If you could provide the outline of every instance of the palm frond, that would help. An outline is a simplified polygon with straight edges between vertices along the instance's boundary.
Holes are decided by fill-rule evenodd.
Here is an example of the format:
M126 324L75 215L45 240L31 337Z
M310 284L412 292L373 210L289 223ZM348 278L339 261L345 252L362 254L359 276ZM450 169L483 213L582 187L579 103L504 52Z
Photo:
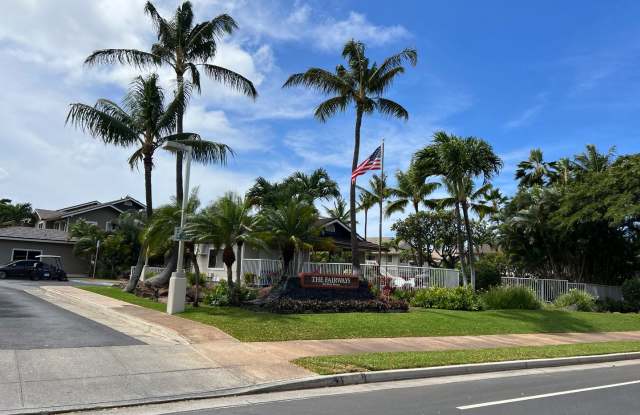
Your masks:
M161 63L159 57L151 53L141 51L133 49L105 49L95 51L85 59L85 65L106 64L112 64L117 62L121 64L132 65L138 68L143 68L152 65L158 65Z
M305 72L296 74L290 76L287 81L283 84L283 88L302 85L306 87L315 89L325 94L346 95L351 89L350 85L342 78L326 70L318 68L311 68Z
M351 98L348 96L336 96L325 101L320 104L316 109L314 114L316 118L323 122L326 122L326 120L338 112L345 111Z
M138 141L138 134L132 127L105 112L93 107L80 103L70 104L70 109L66 119L65 124L71 124L85 132L87 132L95 138L101 139L104 143L111 144L123 147L128 147Z
M209 77L224 84L229 87L241 93L254 99L259 95L252 82L243 76L229 69L215 65L207 64L202 64L205 72Z
M209 164L213 163L222 165L226 164L228 157L236 155L228 145L220 143L199 139L190 138L192 139L185 139L179 140L181 143L189 146L193 148L192 156L194 161L204 164Z
M378 98L376 101L376 106L378 110L383 114L407 120L409 115L406 109L401 105L391 100L383 98Z

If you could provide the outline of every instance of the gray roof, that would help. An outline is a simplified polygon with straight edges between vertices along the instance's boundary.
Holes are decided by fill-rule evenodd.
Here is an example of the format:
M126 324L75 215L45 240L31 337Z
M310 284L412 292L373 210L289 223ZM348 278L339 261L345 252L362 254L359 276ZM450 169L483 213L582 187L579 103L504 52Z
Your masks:
M48 220L52 219L59 218L61 214L59 211L43 209L35 209L36 212L39 217L43 220Z
M93 201L64 208L58 210L36 209L35 210L41 220L55 220L84 213L90 211L105 208L110 208L122 213L122 211L114 206L112 206L123 201L130 200L138 205L144 210L145 205L128 195L122 198L105 203L101 203L97 201Z
M56 242L73 242L68 232L52 229L42 229L30 227L25 227L13 226L11 227L0 228L0 239L21 240L34 240Z

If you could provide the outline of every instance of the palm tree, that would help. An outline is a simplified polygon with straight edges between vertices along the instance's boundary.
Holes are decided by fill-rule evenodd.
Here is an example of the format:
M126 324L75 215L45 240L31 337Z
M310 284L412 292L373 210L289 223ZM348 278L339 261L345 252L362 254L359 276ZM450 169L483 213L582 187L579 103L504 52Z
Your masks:
M338 197L334 202L333 208L331 208L324 206L324 208L328 216L328 217L339 220L344 223L348 225L350 224L350 214L346 201L342 197Z
M30 203L20 203L12 204L10 199L0 199L0 227L15 226L27 226L34 222L34 213Z
M471 283L475 288L475 277L472 230L469 215L469 202L467 195L470 184L476 177L482 177L485 184L496 174L501 170L502 160L494 153L490 144L483 140L475 137L468 137L464 138L438 131L434 135L432 144L418 151L415 156L416 162L423 166L434 166L440 175L445 179L445 183L450 189L450 194L456 195L457 201L455 205L456 219L460 230L460 211L462 211L468 248L468 262L471 279ZM463 248L459 243L459 249Z
M340 198L339 188L336 182L330 178L327 171L323 167L315 170L310 175L299 171L295 172L283 181L283 186L288 190L289 196L295 196L300 200L304 200L311 203L321 199L328 200L332 198Z
M90 224L83 220L80 220L70 226L70 236L77 239L77 240L73 248L73 254L86 260L88 264L88 274L91 274L92 270L92 263L96 263L97 259L96 255L98 247L98 243L104 241L105 237L105 232L93 224Z
M162 17L151 2L147 1L144 12L150 16L157 33L157 43L153 44L149 52L132 49L106 49L94 51L84 62L89 65L118 63L132 65L139 68L151 66L168 65L175 71L177 91L186 89L185 74L190 74L190 84L200 92L200 68L210 78L221 83L230 88L254 99L257 97L257 92L252 82L234 71L208 62L215 59L218 49L218 42L225 35L231 34L238 26L232 17L226 14L222 14L210 20L195 24L191 2L185 1L176 10L174 16L168 20ZM182 153L176 153L176 197L179 202L183 197L182 172ZM186 107L184 105L178 108L175 125L177 135L183 133L183 118Z
M611 165L615 152L615 147L610 147L606 153L600 153L594 144L588 144L586 147L586 151L574 157L574 166L579 173L594 172L601 172L607 169Z
M142 161L145 180L145 197L147 220L153 216L152 185L153 160L156 150L168 141L180 141L193 148L193 160L202 163L225 163L228 154L232 154L232 150L227 145L205 140L195 133L180 133L172 134L176 124L178 114L185 105L187 91L180 90L173 101L166 106L164 102L164 93L158 82L158 75L152 74L146 77L138 76L133 80L121 106L107 99L99 99L94 106L78 103L71 104L66 121L106 143L120 147L134 147L135 149L128 161L131 169L137 168ZM144 248L138 258L135 272L131 277L133 281L131 290L135 289L144 259Z
M555 163L548 163L544 161L542 150L538 148L531 150L528 159L519 163L515 175L516 180L519 180L519 186L524 187L530 187L534 185L542 186L549 182L554 173Z
M375 198L370 192L366 191L361 191L359 194L359 200L358 211L364 211L364 235L365 241L367 238L368 216L368 210L375 206L376 202Z
M311 249L312 245L321 241L319 237L321 229L318 224L318 214L315 207L303 201L290 200L287 204L278 208L268 207L260 211L262 238L269 244L277 248L282 253L283 267L283 274L279 285L284 284L289 276L294 274L297 269L300 252ZM293 260L295 266L291 266Z
M320 104L315 111L315 116L319 121L324 122L337 113L346 111L350 105L354 106L356 115L354 139L354 148L352 164L352 170L356 169L358 163L360 143L360 134L363 115L376 112L402 119L408 119L408 113L405 108L396 102L382 97L397 76L406 70L402 65L406 61L415 66L417 62L417 53L415 49L406 49L385 59L380 65L370 62L366 55L365 45L355 40L350 40L345 45L341 54L347 61L347 66L338 65L334 72L318 68L310 68L305 72L291 75L282 87L290 87L300 85L317 90L332 97ZM359 275L360 269L358 243L356 231L356 199L355 182L352 182L350 188L350 218L352 261L354 272Z
M212 243L216 246L224 246L223 253L223 261L226 266L230 297L229 299L232 304L237 304L239 300L239 291L242 279L241 271L243 247L245 243L253 245L259 245L261 241L257 238L258 226L258 217L251 215L251 206L247 198L243 198L232 192L228 192L199 215L192 220L187 231L194 236L196 241ZM236 263L236 283L233 282L233 263Z
M489 212L490 220L494 221L498 221L496 214L500 212L509 199L503 195L500 189L489 186L486 190L482 196L482 201L481 203L487 206L492 210Z
M380 205L380 217L379 228L378 243L379 247L378 252L378 258L379 264L381 263L382 253L382 215L383 217L382 205L386 199L391 195L390 190L387 186L386 181L386 175L379 176L374 174L369 181L369 190L358 185L357 188L362 192L368 192L376 204Z
M411 205L415 213L419 212L420 204L432 208L436 207L432 201L426 198L441 186L436 182L426 182L426 176L422 174L416 165L412 163L407 172L397 171L396 176L397 186L389 188L389 193L395 200L389 202L386 207L386 216L388 217L397 212L404 213L407 206Z
M575 168L573 163L568 157L563 157L554 163L554 171L550 182L554 184L559 182L562 186L566 186L573 177Z

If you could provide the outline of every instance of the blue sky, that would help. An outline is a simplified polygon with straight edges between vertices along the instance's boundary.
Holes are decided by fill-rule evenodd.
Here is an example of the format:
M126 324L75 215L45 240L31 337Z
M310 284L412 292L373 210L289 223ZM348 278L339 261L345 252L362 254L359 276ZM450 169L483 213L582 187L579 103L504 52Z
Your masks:
M406 47L417 47L420 62L399 79L388 95L404 105L411 114L408 122L371 117L364 119L362 157L368 155L385 137L388 171L406 167L412 152L428 143L433 132L439 128L460 135L474 135L488 140L505 161L504 171L494 182L507 193L514 191L513 170L534 146L542 148L546 158L553 159L581 151L588 142L604 149L615 145L619 154L639 151L640 101L640 3L632 1L542 1L530 2L494 1L397 1L238 1L210 0L194 1L197 21L228 11L238 22L241 30L225 40L216 62L241 72L256 82L260 95L256 103L205 81L202 95L193 98L184 127L212 139L230 144L238 154L226 167L196 167L193 179L205 204L229 189L243 193L259 175L275 181L295 171L326 167L346 193L353 141L353 112L348 112L322 125L312 118L312 110L323 96L300 89L283 90L279 88L289 75L315 65L329 69L341 62L340 49L345 40L354 37L367 43L371 59L379 60ZM109 200L128 194L143 199L142 173L126 169L127 150L108 148L63 123L70 102L92 103L101 96L119 100L136 70L124 67L83 68L82 61L93 49L113 47L149 48L154 36L141 1L118 0L87 2L81 0L13 2L0 17L0 76L5 80L0 108L0 196L33 203L36 207L55 208L92 199ZM171 156L158 155L154 177L154 198L158 204L167 201L172 193L173 173ZM171 0L156 2L166 16L179 2ZM171 73L159 71L166 88L171 88ZM394 219L385 220L385 235Z

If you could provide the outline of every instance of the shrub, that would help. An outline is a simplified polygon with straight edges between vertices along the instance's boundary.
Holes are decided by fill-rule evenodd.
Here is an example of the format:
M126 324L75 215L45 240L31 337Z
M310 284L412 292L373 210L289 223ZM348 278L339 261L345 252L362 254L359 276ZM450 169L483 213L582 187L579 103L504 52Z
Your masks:
M482 308L478 296L471 287L458 287L454 288L434 287L417 290L414 295L411 301L411 305L420 307L433 308L452 310L458 310L477 311Z
M583 311L588 312L596 310L596 301L595 297L588 293L580 290L573 289L566 293L562 295L555 300L554 304L555 306L564 308L571 307L575 307L577 311Z
M625 280L622 286L622 294L626 303L634 310L640 310L640 278L634 278Z
M196 274L192 272L187 272L186 275L187 280L189 285L194 286L196 281ZM207 279L206 275L201 273L200 275L199 282L199 287L200 285L202 287L206 285Z
M633 308L631 304L626 301L613 299L606 297L608 298L600 299L596 300L596 307L597 311L604 312L613 312L624 313L637 312L638 310Z
M501 273L506 266L506 257L502 254L485 254L479 258L475 264L476 278L476 288L479 290L487 290L493 287L501 284Z
M409 304L414 297L415 297L416 291L412 290L405 290L397 289L392 292L391 297L396 300L402 300L407 301Z
M257 277L256 274L249 272L245 272L243 275L243 280L245 285L248 286L254 285L255 282Z
M275 313L289 314L298 313L313 313L328 312L332 313L347 312L381 312L404 311L408 311L408 302L401 300L396 300L392 299L386 300L381 299L363 300L333 300L329 301L319 300L302 300L283 297L266 304L264 307L268 310Z
M481 295L481 300L485 308L490 309L525 309L534 310L542 308L542 304L533 291L524 287L512 287L498 286L490 289Z
M224 306L229 304L229 288L226 280L222 280L216 284L210 292L204 297L203 302L208 305L215 306Z

